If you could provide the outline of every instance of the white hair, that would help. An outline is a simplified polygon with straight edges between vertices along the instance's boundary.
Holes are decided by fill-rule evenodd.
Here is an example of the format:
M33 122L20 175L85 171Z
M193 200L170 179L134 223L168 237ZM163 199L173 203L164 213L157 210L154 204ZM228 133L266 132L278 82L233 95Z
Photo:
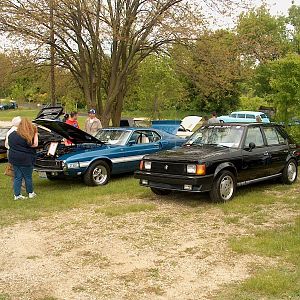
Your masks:
M12 120L12 125L16 127L19 126L19 125L21 121L22 120L20 116L16 116L18 117L14 117Z

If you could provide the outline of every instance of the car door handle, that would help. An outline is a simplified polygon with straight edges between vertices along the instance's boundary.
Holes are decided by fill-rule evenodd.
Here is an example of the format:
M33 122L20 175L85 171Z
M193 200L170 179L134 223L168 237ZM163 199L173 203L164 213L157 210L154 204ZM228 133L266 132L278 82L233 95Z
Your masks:
M264 152L264 156L269 156L269 154L266 150L266 152Z

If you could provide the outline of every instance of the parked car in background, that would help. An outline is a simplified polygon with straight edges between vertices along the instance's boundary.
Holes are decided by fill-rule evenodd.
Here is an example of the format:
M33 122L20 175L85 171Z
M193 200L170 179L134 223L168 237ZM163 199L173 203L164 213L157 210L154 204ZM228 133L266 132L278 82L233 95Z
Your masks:
M218 119L220 122L229 123L252 123L257 122L257 117L260 117L262 123L270 123L270 121L266 114L262 113L263 112L245 111L235 111L237 112L232 112L230 115L226 116L222 116L218 117Z
M6 159L7 157L7 150L5 146L5 141L6 135L8 131L11 128L9 127L1 127L0 130L0 159Z
M111 175L132 172L138 169L140 161L144 155L154 153L163 150L170 149L183 144L184 140L177 137L166 132L149 128L123 127L125 128L111 128L101 129L94 137L79 129L62 122L55 120L48 120L44 118L38 118L34 122L46 128L52 132L61 136L60 140L49 141L39 153L36 161L35 168L42 177L46 177L50 179L69 177L82 177L85 183L90 186L105 185L109 180ZM62 142L62 138L71 141L72 145L67 146Z
M173 191L200 192L209 192L212 200L218 202L226 202L233 198L237 187L270 179L281 179L284 184L293 184L297 180L298 165L300 150L292 139L280 125L257 123L241 124L219 124L203 126L180 148L145 156L140 164L140 171L135 172L135 177L139 179L142 186L150 187L155 194L166 195Z
M14 101L11 101L7 102L1 102L0 105L0 110L16 109L18 108L18 104Z

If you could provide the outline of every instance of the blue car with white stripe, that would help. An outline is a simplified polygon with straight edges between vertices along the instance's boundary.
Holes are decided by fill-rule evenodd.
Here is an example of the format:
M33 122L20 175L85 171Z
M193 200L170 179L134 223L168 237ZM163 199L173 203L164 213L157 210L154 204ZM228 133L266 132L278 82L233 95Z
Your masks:
M186 141L162 130L151 128L110 128L102 129L94 136L60 121L56 120L42 119L36 119L35 123L43 126L60 136L61 139L52 140L45 144L43 148L38 152L38 156L35 165L35 170L39 172L40 176L50 179L73 177L82 177L85 183L90 186L97 186L107 184L111 175L132 172L138 169L140 162L144 155L181 146ZM67 144L63 141L69 141Z

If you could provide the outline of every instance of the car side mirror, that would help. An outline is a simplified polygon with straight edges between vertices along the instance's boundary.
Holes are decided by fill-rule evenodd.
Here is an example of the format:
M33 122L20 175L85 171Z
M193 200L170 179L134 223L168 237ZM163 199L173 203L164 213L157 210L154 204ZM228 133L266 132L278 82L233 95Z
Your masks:
M249 144L249 149L250 153L256 146L255 143L251 142Z

